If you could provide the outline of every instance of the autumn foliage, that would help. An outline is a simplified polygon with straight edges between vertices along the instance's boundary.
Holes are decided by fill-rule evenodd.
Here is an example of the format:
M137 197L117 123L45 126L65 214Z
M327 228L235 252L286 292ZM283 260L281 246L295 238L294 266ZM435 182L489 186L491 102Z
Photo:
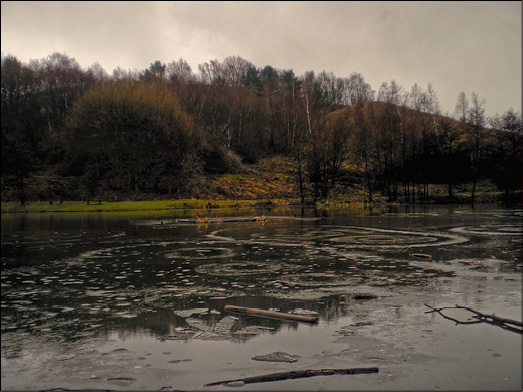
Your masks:
M125 192L150 192L157 193L190 190L191 179L202 170L203 164L201 157L203 146L202 136L200 130L183 108L178 97L165 85L155 82L112 82L89 90L77 101L66 122L67 154L81 166L75 168L94 189L89 189L92 193L100 187Z

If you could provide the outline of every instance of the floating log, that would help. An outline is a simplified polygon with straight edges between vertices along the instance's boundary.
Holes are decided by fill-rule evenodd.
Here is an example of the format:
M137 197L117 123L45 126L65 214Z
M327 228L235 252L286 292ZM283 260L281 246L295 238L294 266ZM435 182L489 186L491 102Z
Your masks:
M201 218L198 217L194 218L174 219L173 222L174 223L221 223L246 222L257 221L258 217L224 217L220 218L214 217L209 217Z
M410 256L418 258L426 259L430 260L432 259L432 255L419 253L412 253L414 254L410 254Z
M378 296L370 294L358 294L354 295L353 299L360 300L374 299L378 298Z
M319 320L317 316L312 316L298 315L292 314L273 311L263 310L255 308L251 308L243 307L232 305L227 305L223 308L227 311L252 316L271 318L283 319L293 321L297 321L311 323L315 323Z
M203 385L205 387L227 385L231 386L255 383L278 381L291 379L304 378L319 376L350 374L365 374L378 373L379 369L375 367L369 368L336 369L305 370L301 370L282 372L238 379L215 382Z

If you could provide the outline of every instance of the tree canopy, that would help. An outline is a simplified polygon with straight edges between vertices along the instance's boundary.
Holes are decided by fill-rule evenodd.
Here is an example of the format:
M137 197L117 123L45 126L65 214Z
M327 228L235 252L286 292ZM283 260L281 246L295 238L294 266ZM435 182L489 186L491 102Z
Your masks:
M2 199L88 198L110 194L149 194L185 197L192 194L195 186L214 174L237 171L241 165L279 154L292 158L301 200L325 198L341 186L364 187L370 200L377 192L386 195L390 201L424 199L429 183L446 184L450 198L456 186L466 183L476 184L480 179L491 179L507 196L521 189L521 114L511 109L489 118L485 114L486 103L473 91L470 101L463 91L459 95L453 117L441 113L436 91L430 83L424 88L416 83L409 89L392 80L381 85L376 93L360 72L353 72L347 77L338 77L331 72L309 72L297 77L292 69L278 69L268 65L259 67L238 56L201 63L196 74L184 59L164 63L156 59L143 71L116 69L110 75L97 62L84 71L74 58L61 53L55 53L24 65L13 56L2 56Z
M91 89L78 100L68 119L66 131L68 154L83 165L79 172L89 173L89 178L112 189L122 191L160 192L187 191L192 179L201 169L203 163L200 157L203 146L200 130L183 108L178 97L165 85L154 81L150 83L138 82L115 82Z

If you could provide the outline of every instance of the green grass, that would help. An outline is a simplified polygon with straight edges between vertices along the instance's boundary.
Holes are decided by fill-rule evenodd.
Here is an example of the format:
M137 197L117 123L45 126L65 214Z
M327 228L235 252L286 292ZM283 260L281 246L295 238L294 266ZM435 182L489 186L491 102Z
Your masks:
M61 204L56 202L52 204L48 202L30 202L23 206L16 202L1 202L1 213L28 212L126 212L180 210L191 210L195 208L195 199L180 199L175 200L123 201L112 201L90 202L88 205L86 201L65 201ZM264 195L260 192L254 193L245 191L237 198L223 199L205 199L197 201L196 209L205 209L207 205L211 204L213 208L250 207L262 206L269 201L278 206L298 205L301 201L297 198L282 197L277 190L273 192L268 192ZM340 194L318 202L315 206L323 208L344 208L367 204L368 194L362 189L356 189L348 194ZM495 187L490 181L479 181L477 188L477 202L495 202L501 193ZM447 189L445 185L439 185L431 184L429 194L432 201L441 200L447 196ZM456 200L467 201L470 197L471 184L462 184L453 188ZM266 190L272 189L271 186L282 187L278 182L273 180L269 182L264 181L253 181L253 184L248 184L247 189L254 189L258 186ZM376 205L388 204L387 199L384 195L375 193L371 204ZM245 180L247 176L228 175L228 179L241 179ZM280 197L269 197L270 194L280 196ZM233 181L235 187L239 186ZM311 202L309 197L307 202Z
M164 210L187 209L195 209L195 199L183 199L181 200L163 200L141 201L124 201L110 202L102 201L100 205L96 202L92 202L88 204L84 201L65 201L61 204L57 203L50 204L47 202L32 202L22 206L18 203L14 202L1 202L1 213L24 212L95 212L128 211L147 211ZM209 202L214 206L218 206L223 208L236 206L247 207L256 204L255 200L251 201L223 200L218 201L210 200L197 200L197 209L205 208Z

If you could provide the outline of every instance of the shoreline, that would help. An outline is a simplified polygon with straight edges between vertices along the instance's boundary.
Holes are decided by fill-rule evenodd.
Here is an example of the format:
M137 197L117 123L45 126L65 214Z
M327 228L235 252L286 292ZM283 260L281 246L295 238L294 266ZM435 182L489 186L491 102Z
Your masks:
M467 198L438 198L434 200L412 202L397 202L357 200L345 200L341 199L310 202L303 204L294 199L239 200L199 200L195 203L194 199L162 200L116 201L99 201L95 202L77 201L66 201L54 203L48 202L31 202L22 206L19 202L1 202L1 213L60 213L115 212L134 212L157 211L188 210L201 211L232 208L240 209L245 208L276 208L280 207L309 208L351 208L358 207L362 208L408 206L439 205L462 205L471 204ZM504 200L498 197L492 198L490 194L483 198L479 195L474 205L492 205L503 204L521 208L523 200Z

